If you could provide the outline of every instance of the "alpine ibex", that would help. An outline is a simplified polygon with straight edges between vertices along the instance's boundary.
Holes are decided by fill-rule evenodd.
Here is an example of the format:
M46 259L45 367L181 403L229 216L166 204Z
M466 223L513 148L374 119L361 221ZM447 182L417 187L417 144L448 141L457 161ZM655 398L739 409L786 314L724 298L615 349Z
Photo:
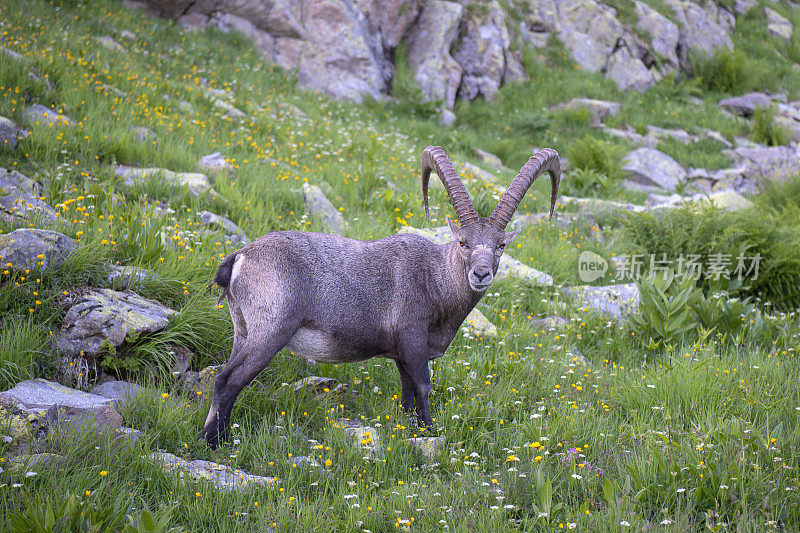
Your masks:
M488 219L478 215L449 158L441 147L429 146L422 152L421 179L425 210L428 217L428 183L432 169L439 176L462 226L448 220L454 241L441 246L414 234L395 235L376 241L360 241L322 233L282 231L267 234L224 259L213 281L224 289L221 298L227 298L234 327L234 341L229 361L216 377L212 402L201 436L212 448L227 437L232 408L239 392L265 368L280 349L286 347L310 361L330 363L355 362L378 356L394 359L401 378L401 406L410 415L414 405L418 422L432 426L429 404L430 380L428 361L443 356L465 318L482 297L496 273L502 252L520 231L503 232L531 184L544 172L550 173L551 187L550 217L554 209L560 178L560 163L556 150L541 149L523 166Z

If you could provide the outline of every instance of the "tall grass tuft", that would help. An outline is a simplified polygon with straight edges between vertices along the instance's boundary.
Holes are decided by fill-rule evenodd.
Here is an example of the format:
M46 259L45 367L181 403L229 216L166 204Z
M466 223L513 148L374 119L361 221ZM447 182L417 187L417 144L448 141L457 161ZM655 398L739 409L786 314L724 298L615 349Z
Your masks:
M738 50L729 50L720 46L711 57L706 57L699 52L690 52L690 61L692 70L695 76L700 79L700 83L706 90L718 92L731 93L743 92L751 87L751 76L747 58L744 53Z
M791 132L786 128L776 123L774 109L771 107L757 107L753 115L753 120L751 137L756 142L772 146L786 145L791 139Z

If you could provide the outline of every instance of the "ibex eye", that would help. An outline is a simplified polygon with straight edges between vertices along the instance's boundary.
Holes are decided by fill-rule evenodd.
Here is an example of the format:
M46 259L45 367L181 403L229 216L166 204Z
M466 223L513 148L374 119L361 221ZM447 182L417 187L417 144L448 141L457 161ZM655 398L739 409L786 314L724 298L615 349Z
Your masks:
M499 244L498 243L497 249L501 250L505 248L506 245L503 243Z
M467 244L463 241L459 241L459 245L462 247L465 247L466 245Z

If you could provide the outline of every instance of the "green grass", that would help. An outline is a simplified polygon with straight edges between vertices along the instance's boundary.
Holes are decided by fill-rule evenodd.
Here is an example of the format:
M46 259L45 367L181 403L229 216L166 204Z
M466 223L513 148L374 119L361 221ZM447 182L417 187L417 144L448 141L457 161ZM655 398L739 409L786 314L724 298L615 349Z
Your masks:
M50 338L62 324L62 294L84 286L109 287L107 262L150 269L156 276L132 283L131 290L181 311L162 332L133 341L117 352L119 374L158 390L155 401L144 398L122 409L124 424L144 432L141 442L121 446L97 435L49 436L33 449L65 455L67 467L12 468L10 464L26 447L0 440L0 519L8 529L12 514L61 504L67 491L96 508L138 516L144 507L191 531L317 530L538 531L575 527L582 531L657 530L680 531L729 524L729 529L756 530L773 521L790 530L800 527L798 512L798 321L795 313L774 310L795 288L790 221L797 220L796 182L768 190L759 202L765 215L686 215L686 220L654 219L627 228L613 217L582 218L567 227L537 222L522 229L509 254L553 276L556 287L539 288L510 280L497 282L477 307L500 329L496 340L460 332L445 357L433 363L432 413L445 444L434 461L425 460L406 440L420 433L400 411L397 371L388 359L312 367L284 350L242 394L233 412L234 439L214 452L196 441L210 404L210 394L179 390L171 375L175 344L191 349L193 370L226 361L231 341L230 318L206 289L219 260L234 249L219 234L206 234L195 213L206 209L230 218L252 238L277 229L322 230L320 222L307 216L298 190L304 181L322 185L348 222L346 236L363 239L384 238L406 225L424 227L418 177L419 153L428 144L441 144L454 160L469 161L475 147L497 154L510 170L499 173L507 183L538 146L558 148L583 174L564 186L586 195L617 196L618 159L630 147L620 141L600 141L586 113L553 109L577 96L620 101L621 113L606 120L609 126L711 128L730 138L743 134L743 124L715 107L728 88L703 89L701 80L665 79L647 93L622 93L600 75L580 72L555 40L543 51L522 50L531 82L505 85L494 100L457 103L457 129L443 130L402 71L393 88L399 102L342 103L296 89L291 76L266 64L241 36L211 29L183 34L175 24L106 0L91 4L13 1L0 5L3 45L25 55L23 67L0 58L0 114L18 120L26 103L51 105L79 121L73 129L36 128L15 152L0 151L0 166L16 169L41 183L44 199L59 210L61 231L81 242L78 253L51 272L0 272L0 385L5 389L23 378L55 376L57 357ZM742 318L759 325L736 337L731 327L688 332L656 348L628 322L609 322L564 299L557 286L579 284L578 255L587 249L607 257L654 248L677 252L706 243L736 243L743 238L761 247L778 267L766 272L757 309ZM281 480L273 486L227 492L165 472L141 457L159 448L187 459L211 460ZM223 199L191 193L153 179L129 189L108 168L115 163L195 172L199 156L220 150L236 171L210 177ZM733 38L751 63L765 62L772 72L758 71L764 86L797 99L800 77L791 67L786 45L765 37L756 15L740 16ZM687 166L727 167L716 142L663 143L658 147ZM333 377L348 385L351 393L319 402L289 393L282 385L310 375ZM381 442L371 456L337 426L339 417L357 418L374 427ZM234 105L249 114L244 120L230 119L205 96L205 88L227 89ZM542 212L550 199L547 182L534 185L519 211ZM482 215L493 209L495 191L476 179L467 185ZM454 215L444 192L431 191L432 226ZM528 319L556 315L569 319L563 330L532 330ZM140 145L128 134L130 125L145 126L157 133L155 144ZM125 51L106 50L95 40L106 34L118 39ZM294 119L283 103L299 107L309 119ZM312 468L295 460L310 455L322 465ZM158 201L168 203L175 213L157 214ZM136 41L121 38L122 28L137 33ZM28 77L33 68L52 85ZM593 238L600 223L607 244ZM109 83L128 96L98 88ZM3 234L21 225L1 222Z

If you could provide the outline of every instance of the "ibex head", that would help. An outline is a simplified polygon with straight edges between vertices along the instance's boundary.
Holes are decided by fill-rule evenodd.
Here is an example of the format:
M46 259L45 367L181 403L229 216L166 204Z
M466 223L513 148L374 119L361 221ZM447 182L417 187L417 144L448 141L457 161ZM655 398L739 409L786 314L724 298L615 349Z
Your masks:
M522 168L500 200L490 217L479 217L464 186L447 155L441 147L429 146L422 153L421 173L422 187L426 216L429 220L428 187L430 172L434 170L443 183L461 224L461 227L448 219L448 224L458 245L459 255L463 261L469 286L474 292L482 292L487 289L497 271L500 259L507 245L516 237L520 230L505 233L505 229L530 186L544 172L549 172L551 184L550 218L553 214L560 180L560 163L558 153L552 149L543 149L534 154Z

